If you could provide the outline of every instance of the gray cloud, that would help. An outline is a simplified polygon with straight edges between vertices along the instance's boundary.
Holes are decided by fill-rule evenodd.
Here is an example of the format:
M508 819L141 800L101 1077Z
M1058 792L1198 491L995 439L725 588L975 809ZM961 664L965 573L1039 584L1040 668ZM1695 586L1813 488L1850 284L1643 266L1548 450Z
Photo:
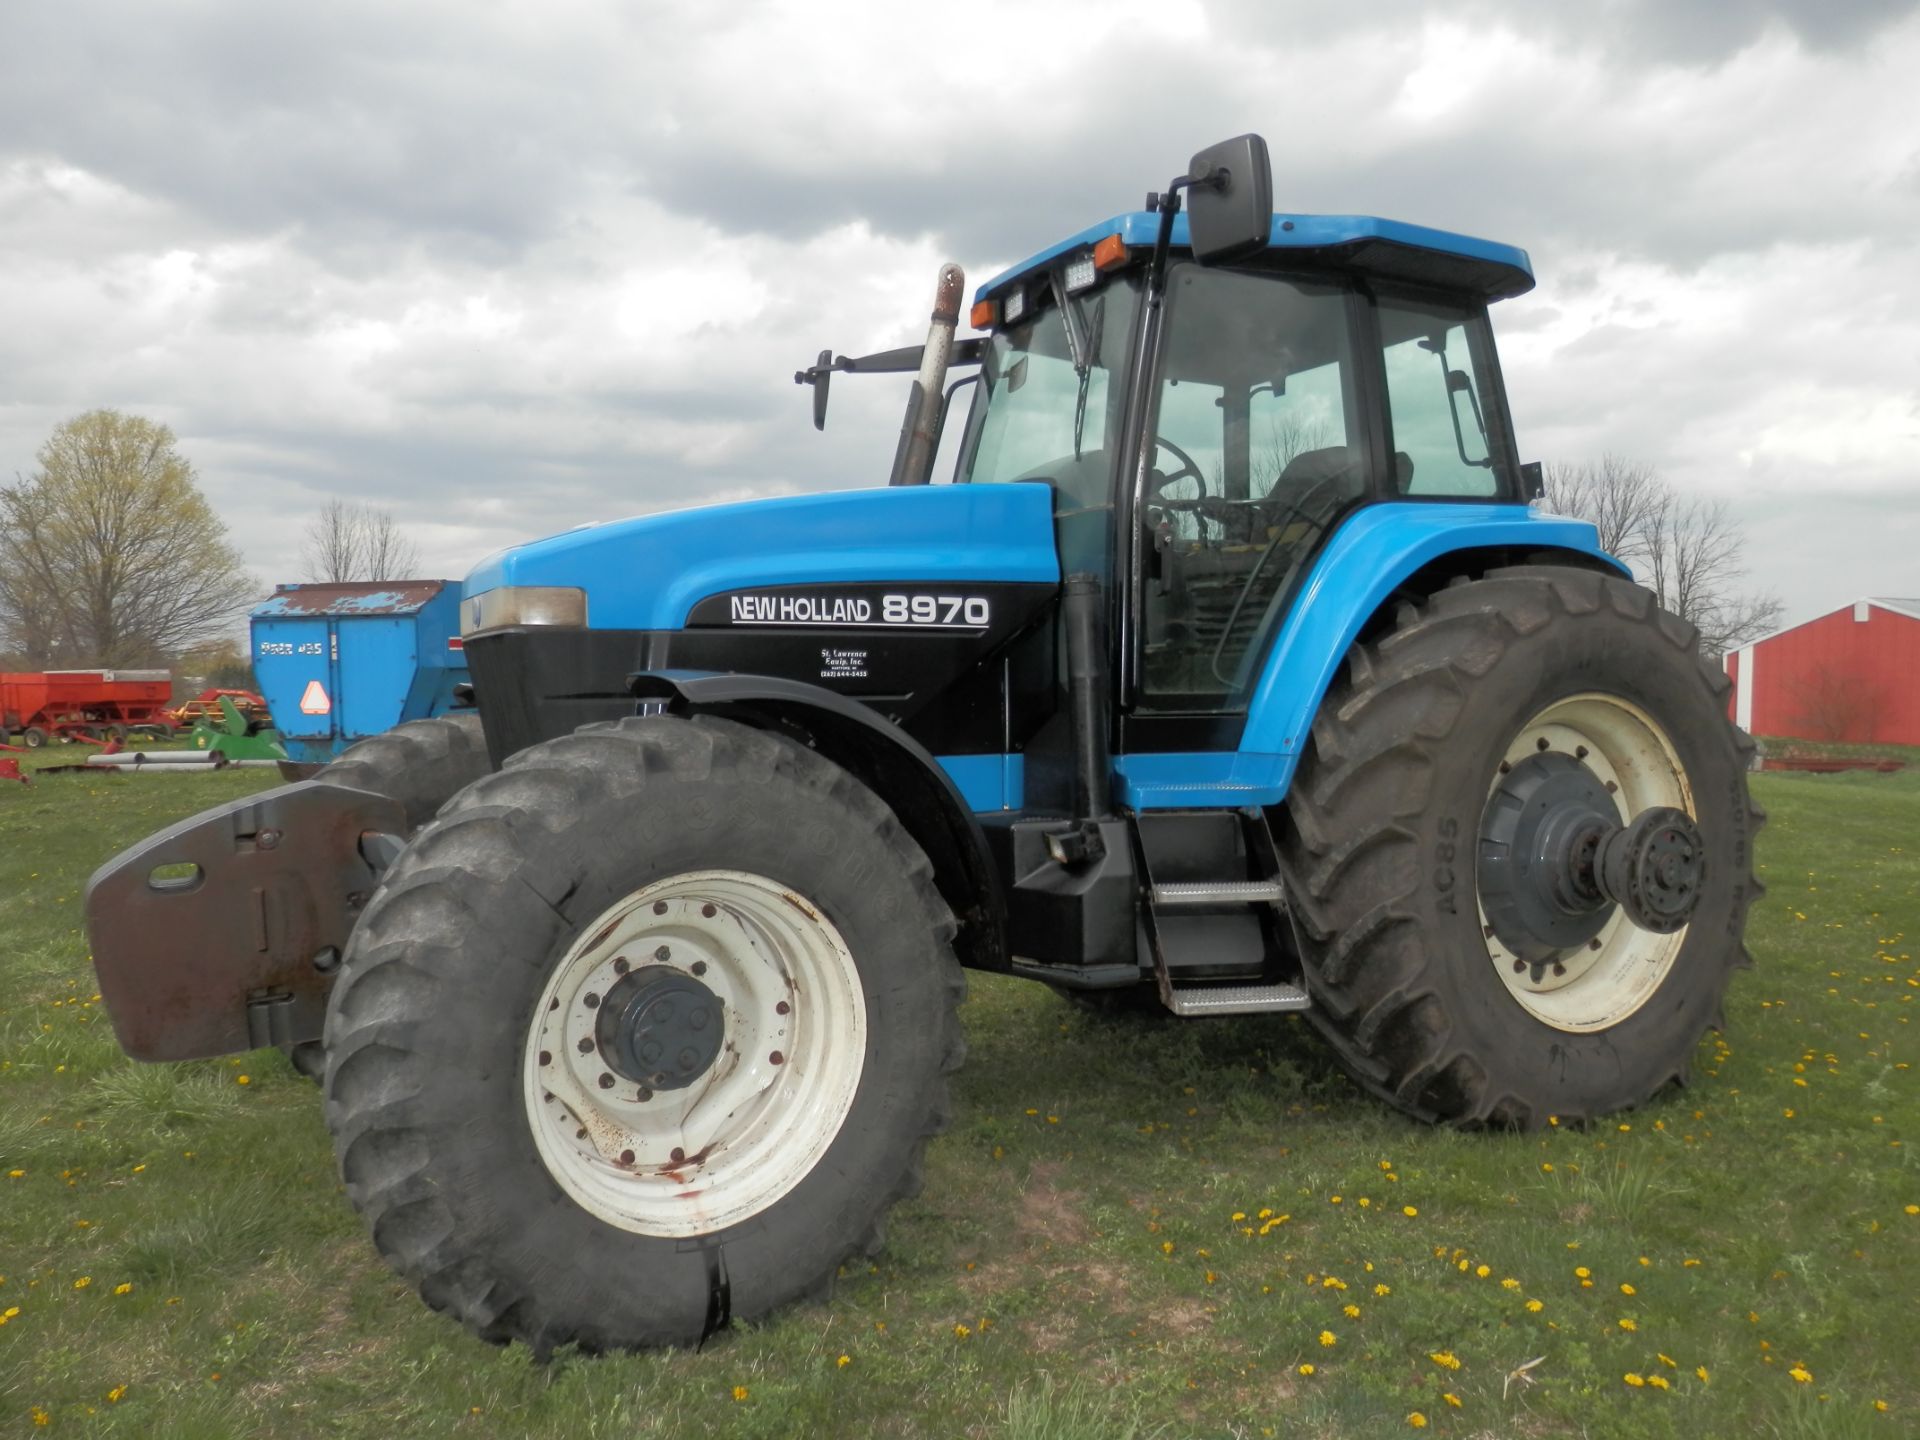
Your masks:
M961 36L914 7L465 5L236 8L206 0L148 13L83 0L8 12L0 50L0 474L23 470L54 423L96 403L137 409L173 424L262 572L289 576L301 518L324 492L382 499L428 536L436 566L455 573L487 547L583 521L707 497L877 481L892 454L899 385L842 383L827 436L812 434L790 372L823 343L857 351L915 339L935 262L959 257L977 278L1158 188L1202 142L1252 127L1273 143L1278 204L1303 211L1380 213L1497 237L1531 249L1543 287L1498 314L1522 437L1546 459L1631 449L1693 485L1753 504L1757 567L1812 596L1856 528L1882 588L1916 588L1883 538L1912 523L1920 215L1920 126L1906 111L1920 40L1912 3L1673 3L1308 6L1245 1L985 7Z

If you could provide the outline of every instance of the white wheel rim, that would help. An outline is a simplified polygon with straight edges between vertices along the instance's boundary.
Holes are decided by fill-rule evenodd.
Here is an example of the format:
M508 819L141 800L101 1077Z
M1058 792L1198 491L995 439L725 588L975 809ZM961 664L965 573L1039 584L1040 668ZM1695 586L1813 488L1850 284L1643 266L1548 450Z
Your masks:
M1483 902L1478 913L1489 960L1508 992L1531 1016L1559 1030L1578 1033L1608 1029L1640 1010L1667 977L1684 942L1688 927L1662 935L1636 927L1617 906L1593 941L1536 972L1494 937ZM1612 792L1622 825L1649 807L1664 806L1695 814L1693 794L1684 769L1666 732L1642 709L1616 696L1587 692L1560 700L1542 710L1517 732L1502 759L1510 767L1540 752L1543 738L1548 749L1577 757ZM1499 784L1499 768L1487 787L1490 796Z
M698 871L677 875L638 889L597 917L556 965L531 1020L523 1063L523 1097L536 1147L548 1171L572 1199L605 1222L638 1234L678 1238L711 1233L749 1219L780 1200L817 1166L848 1116L864 1065L867 1026L864 995L851 953L835 926L806 898L761 876L737 871ZM626 973L657 975L662 970L695 977L712 992L724 1015L724 1044L706 1072L682 1089L656 1089L618 1075L595 1043L598 1003Z

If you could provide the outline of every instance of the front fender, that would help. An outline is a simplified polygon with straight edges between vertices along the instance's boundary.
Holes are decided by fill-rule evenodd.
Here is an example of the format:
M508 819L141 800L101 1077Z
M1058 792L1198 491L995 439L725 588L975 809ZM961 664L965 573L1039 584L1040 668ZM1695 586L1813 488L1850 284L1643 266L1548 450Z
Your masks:
M629 686L640 703L664 703L672 713L712 712L804 738L878 794L932 861L937 888L962 926L956 945L963 963L974 969L1006 970L1009 964L1005 941L1005 897L982 830L964 796L933 756L916 740L860 702L812 684L776 676L677 670L643 671L630 676Z

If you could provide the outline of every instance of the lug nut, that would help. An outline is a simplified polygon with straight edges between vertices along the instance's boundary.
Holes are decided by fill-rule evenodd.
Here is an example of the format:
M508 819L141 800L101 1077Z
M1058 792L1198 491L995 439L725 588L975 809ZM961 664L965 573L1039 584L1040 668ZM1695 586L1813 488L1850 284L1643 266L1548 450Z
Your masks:
M655 950L653 958L657 961L662 963L667 962L670 958L671 953L669 947L665 945L661 945Z
M593 1009L597 1008L600 1003L600 998L597 993L589 992L583 997L583 1002L586 1008Z
M656 901L653 906L653 913L657 915L664 915L668 909L667 903L663 901Z
M643 1103L650 1101L653 1097L653 1091L645 1086L641 1086L638 1090L635 1097L636 1101Z
M592 1037L584 1037L578 1041L577 1046L579 1053L583 1054L590 1053L594 1048L595 1042Z
M707 967L706 962L702 961L697 961L690 967L693 975L697 977L702 976L706 973Z
M539 1053L538 1063L542 1066L550 1065L552 1061L552 1057L549 1051L544 1050Z
M784 1063L784 1057L782 1052L776 1050L772 1052L769 1057L770 1063L776 1066L780 1065Z
M613 967L617 975L623 975L627 974L630 968L630 962L623 956L614 958Z
M777 1014L782 1015L790 1013L791 1007L788 1001L782 1000L776 1003L775 1009Z
M709 903L702 906L702 914L704 918L713 918L717 913L716 907Z
M603 1089L611 1089L615 1083L614 1077L609 1073L603 1072L598 1078L599 1087Z
M634 1162L635 1154L631 1149L621 1151L620 1158L620 1163L626 1165L630 1165Z
M678 1164L685 1160L685 1153L683 1149L679 1147L674 1147L670 1153L670 1160L674 1163Z

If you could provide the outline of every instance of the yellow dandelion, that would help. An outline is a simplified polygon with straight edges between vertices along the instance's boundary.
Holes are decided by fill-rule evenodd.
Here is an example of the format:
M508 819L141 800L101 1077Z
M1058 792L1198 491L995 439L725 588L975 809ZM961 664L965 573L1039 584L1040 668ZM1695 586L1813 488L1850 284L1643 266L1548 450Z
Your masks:
M1349 1319L1359 1319L1361 1313L1358 1306L1350 1303L1343 1307L1343 1312Z
M1586 1266L1577 1266L1573 1272L1577 1278L1584 1280L1590 1278L1591 1272Z
M1656 1358L1664 1365L1670 1368L1677 1368L1677 1362L1671 1357L1663 1353L1657 1352Z
M1204 1283L1208 1285L1213 1285L1216 1281L1216 1275L1214 1271L1209 1270L1204 1273Z
M1502 1289L1516 1290L1520 1287L1520 1283L1516 1278L1510 1277L1504 1277L1501 1282Z
M1656 1373L1647 1377L1647 1382L1650 1386L1662 1390L1670 1390L1670 1383L1665 1376Z
M1410 1427L1415 1429L1426 1428L1428 1421L1424 1414L1417 1410L1408 1414L1406 1421Z
M1619 1328L1623 1331L1630 1333L1637 1331L1637 1324L1631 1317L1623 1317L1617 1322Z
M1419 1212L1415 1206L1409 1205L1403 1207L1402 1214L1409 1218L1417 1217Z
M1619 1287L1620 1291L1623 1295L1632 1296L1638 1293L1632 1284L1623 1282Z
M1302 1376L1309 1377L1316 1373L1316 1367L1310 1363L1302 1363L1297 1368L1297 1372Z
M1444 1368L1457 1371L1461 1368L1461 1361L1451 1351L1442 1351L1440 1352L1431 1352L1429 1357L1432 1362Z
M851 1363L851 1357L845 1353L838 1355L836 1363L838 1368L844 1368Z
M1161 1247L1163 1254L1171 1255L1175 1247L1172 1241L1162 1241Z
M1920 1215L1920 1204L1908 1204L1904 1206L1904 1213L1910 1216Z
M1803 1385L1811 1383L1814 1376L1800 1364L1796 1364L1788 1372L1790 1376L1795 1382Z
M737 1402L745 1402L749 1397L749 1393L748 1387L741 1385L735 1385L732 1390L732 1397Z
M1462 1408L1463 1403L1459 1397L1455 1394L1450 1392L1445 1392L1442 1397L1445 1402L1451 1407L1456 1408Z
M244 1073L236 1077L236 1082L241 1085L250 1085L250 1077Z
M1622 1376L1625 1384L1635 1388L1645 1387L1646 1381L1644 1377L1636 1373L1629 1372Z
M1889 1409L1888 1403L1883 1399L1876 1399L1872 1402L1872 1406L1875 1411L1883 1413Z
M970 1327L963 1323L956 1323L953 1328L953 1333L956 1338L960 1340L964 1340L970 1337L973 1332Z
M1544 1307L1542 1301L1536 1298L1528 1300L1525 1305L1526 1310L1532 1313L1539 1313Z
M117 1296L125 1295L131 1292L134 1287L131 1282L123 1282L115 1287L113 1294Z
M1483 1263L1475 1267L1475 1275L1480 1278L1487 1278L1491 1272L1489 1266Z
M1384 1283L1377 1283L1373 1288L1373 1293L1376 1298L1383 1298L1391 1294L1391 1287Z
M1335 1335L1329 1330L1323 1330L1319 1336L1319 1343L1324 1347L1331 1348L1337 1343Z
M1704 1366L1698 1366L1694 1372L1697 1378L1704 1384L1710 1381L1709 1370Z
M76 1290L87 1288L91 1283L91 1276L82 1276L75 1280L72 1287Z

